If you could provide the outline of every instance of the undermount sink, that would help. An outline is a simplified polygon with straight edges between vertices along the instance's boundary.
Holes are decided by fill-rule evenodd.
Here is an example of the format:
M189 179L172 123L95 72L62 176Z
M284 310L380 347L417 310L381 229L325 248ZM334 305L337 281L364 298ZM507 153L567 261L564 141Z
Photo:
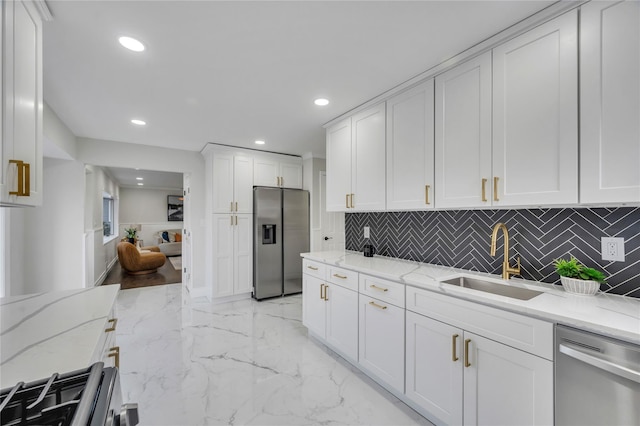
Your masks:
M441 282L443 283L471 289L522 300L529 300L543 293L541 292L519 287L487 281L477 278L462 276L447 280Z

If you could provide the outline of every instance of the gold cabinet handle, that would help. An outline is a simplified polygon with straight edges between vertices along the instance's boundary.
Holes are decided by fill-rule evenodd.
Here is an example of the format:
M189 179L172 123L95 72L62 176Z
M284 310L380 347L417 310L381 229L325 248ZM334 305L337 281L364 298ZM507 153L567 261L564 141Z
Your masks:
M469 361L469 347L471 340L472 339L466 339L464 343L465 344L464 351L464 366L466 367L470 367L471 365L471 363Z
M307 266L307 268L312 270L317 271L318 269L317 267L309 266Z
M231 212L235 211L233 209L233 202L234 201L230 202L230 212Z
M499 177L494 177L493 184L493 200L496 201L500 201L498 197L498 185Z
M328 301L329 300L327 296L327 291L329 287L328 285L325 285L324 290L324 298L322 298L326 301Z
M384 288L374 285L370 285L370 289L371 288L375 290L386 292L388 291L388 288Z
M235 212L238 212L238 202L235 202Z
M230 225L233 226L233 216L230 216Z
M452 334L452 361L455 362L459 360L459 359L457 356L457 347L456 342L457 344L457 339L459 336L458 334L454 334L453 336Z
M482 178L481 193L482 193L481 197L482 197L481 201L483 202L487 202L486 193L486 184L487 180L486 178Z
M16 164L17 170L17 176L18 180L17 185L17 190L8 192L10 195L23 196L30 196L30 164L24 162L20 160L9 160L9 164Z
M114 319L110 319L107 321L113 325L105 330L105 332L112 332L116 330L116 328L118 320L117 318L112 318Z
M345 197L345 207L348 208L349 208L349 194L346 194Z
M235 224L237 227L238 223L238 217L236 214L235 219Z
M280 185L283 186L284 186L284 178L282 177L280 177Z
M430 204L429 199L429 193L430 185L425 185L425 204L429 205Z
M325 284L321 284L320 289L320 299L324 299L323 292L323 291Z
M350 208L354 208L354 198L355 194L351 193L350 196L351 194L350 201Z
M347 276L345 276L338 274L333 274L334 277L342 279L347 279Z
M374 302L375 301L370 301L369 304L370 305L382 310L386 310L387 308L387 306L380 305Z
M109 358L114 357L115 359L115 367L118 368L119 368L120 355L120 347L118 346L114 346L116 347L112 347L108 350L110 351L108 355Z

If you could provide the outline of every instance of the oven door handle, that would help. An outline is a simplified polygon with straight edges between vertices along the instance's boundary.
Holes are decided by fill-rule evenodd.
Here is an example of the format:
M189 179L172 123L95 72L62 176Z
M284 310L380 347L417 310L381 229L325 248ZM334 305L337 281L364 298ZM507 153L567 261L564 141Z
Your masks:
M559 351L564 354L592 366L610 373L630 380L636 383L640 383L640 372L612 362L584 352L578 349L575 346L565 343L559 345Z

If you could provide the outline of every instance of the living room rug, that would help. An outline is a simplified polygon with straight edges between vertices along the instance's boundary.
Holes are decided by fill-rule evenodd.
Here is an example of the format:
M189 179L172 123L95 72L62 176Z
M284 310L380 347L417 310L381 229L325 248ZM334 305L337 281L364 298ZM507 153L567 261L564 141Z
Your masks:
M174 256L172 257L168 257L168 259L176 270L178 271L182 271L182 257L180 256Z

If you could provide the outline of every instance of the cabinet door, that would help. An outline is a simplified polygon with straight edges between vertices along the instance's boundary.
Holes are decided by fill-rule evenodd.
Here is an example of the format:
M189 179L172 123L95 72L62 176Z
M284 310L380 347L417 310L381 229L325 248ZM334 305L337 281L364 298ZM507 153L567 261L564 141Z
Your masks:
M580 163L580 203L640 202L640 119L640 26L640 3L635 1L605 2L593 1L581 7L580 36Z
M405 310L360 294L359 299L359 363L366 369L400 392L404 392L404 316Z
M213 247L213 297L220 297L229 296L234 294L234 252L233 248L234 240L233 230L234 226L231 221L233 220L233 216L226 214L213 214L213 233L212 237Z
M2 80L2 156L0 186L0 202L18 205L37 206L42 204L42 181L43 163L42 140L43 136L42 33L41 19L35 7L31 2L16 1L3 3L2 48L3 71ZM12 195L8 193L20 191L18 177L19 172L23 178L21 191L28 192L28 195ZM28 168L18 166L11 160L23 162Z
M438 208L461 207L482 207L491 205L491 144L491 52L487 52L436 77L435 127L435 202Z
M456 425L462 424L463 370L463 360L462 351L463 332L459 329L444 323L407 311L406 320L406 396L411 400L438 418L442 423Z
M358 293L336 285L329 285L325 295L328 300L326 304L326 336L327 342L353 360L357 360L358 354Z
M351 190L351 118L347 119L334 125L326 130L326 167L327 171L326 178L326 207L327 211L345 211L349 210L348 196L350 196Z
M473 425L553 425L553 362L544 359L465 331L464 339L469 341L469 356L467 360L470 366L464 368L464 424Z
M234 159L232 155L215 153L213 156L211 165L212 171L212 193L213 213L231 213L234 209L234 196L233 192L234 172Z
M498 183L491 182L498 192L493 194L493 205L545 205L578 203L578 136L577 115L578 111L577 76L577 11L571 11L493 49L493 179L498 179Z
M279 186L279 163L272 159L259 157L254 159L254 186L268 186L275 187Z
M287 188L302 189L303 185L302 178L303 180L303 171L302 164L298 163L281 162L280 165L280 170L281 186Z
M386 165L385 156L386 123L385 110L385 102L375 107L357 114L352 119L351 194L350 206L356 211L384 210L386 205L385 196L386 190L385 169Z
M316 334L321 338L325 338L326 322L326 303L323 297L324 293L324 284L323 280L311 276L303 273L303 323L308 329Z
M234 163L233 181L234 191L234 211L237 213L253 213L253 159L245 156L234 156Z
M253 215L247 214L239 214L233 216L234 226L233 224L234 257L234 294L239 294L251 292L253 288Z
M434 79L430 80L411 90L387 101L387 131L386 146L387 178L386 205L387 210L430 209L434 208L434 85Z

